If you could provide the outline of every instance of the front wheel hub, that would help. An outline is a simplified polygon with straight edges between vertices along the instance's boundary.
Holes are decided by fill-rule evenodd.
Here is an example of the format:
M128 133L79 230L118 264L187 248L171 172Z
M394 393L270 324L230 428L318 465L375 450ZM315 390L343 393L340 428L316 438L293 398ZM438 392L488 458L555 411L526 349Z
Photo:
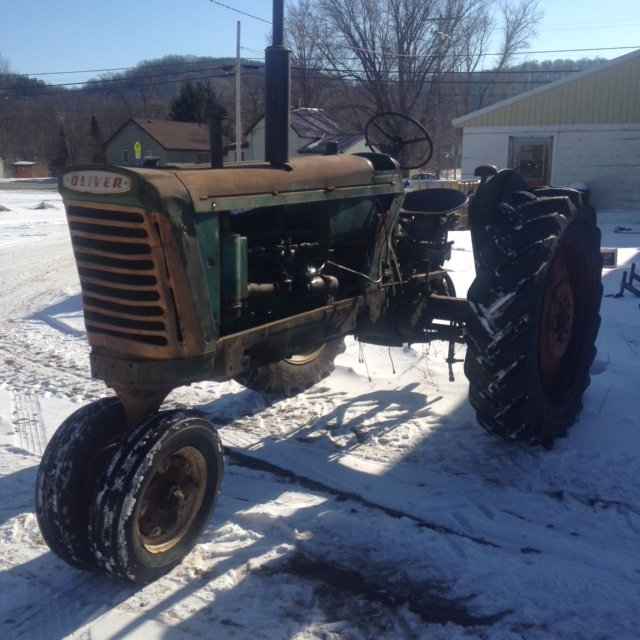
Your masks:
M192 447L185 447L161 460L144 493L138 515L138 528L142 544L150 553L159 553L167 550L176 545L189 529L202 503L206 487L206 462L201 453Z

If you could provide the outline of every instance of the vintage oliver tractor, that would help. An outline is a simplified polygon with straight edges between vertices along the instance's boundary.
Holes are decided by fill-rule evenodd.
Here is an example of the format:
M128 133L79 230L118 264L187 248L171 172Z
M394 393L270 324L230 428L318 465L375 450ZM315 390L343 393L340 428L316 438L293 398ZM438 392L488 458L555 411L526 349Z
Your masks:
M158 411L171 389L200 380L235 380L259 392L290 397L329 375L347 333L364 342L393 346L434 340L467 341L464 370L470 382L469 399L483 428L503 438L548 446L575 421L589 377L599 323L601 260L595 213L580 192L564 188L528 189L516 171L481 168L482 180L468 213L477 274L466 299L457 298L444 265L451 252L447 236L466 197L458 191L434 189L404 194L401 170L405 155L425 165L431 152L430 138L419 123L396 114L380 114L367 124L367 142L378 153L288 158L289 55L281 40L281 2L274 3L274 45L266 49L267 107L265 163L236 163L223 168L183 167L142 168L78 167L63 174L61 185L81 286L92 373L116 392L79 409L62 423L44 453L37 480L36 513L44 538L54 553L73 566L143 583L169 572L193 547L209 520L219 494L223 467L222 447L214 427L193 410Z

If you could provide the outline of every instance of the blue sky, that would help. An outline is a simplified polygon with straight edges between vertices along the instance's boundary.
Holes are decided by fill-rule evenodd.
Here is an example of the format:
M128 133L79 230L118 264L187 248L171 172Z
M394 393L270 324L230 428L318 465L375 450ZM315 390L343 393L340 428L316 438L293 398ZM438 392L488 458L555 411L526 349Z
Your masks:
M170 54L225 56L236 56L236 22L241 21L242 56L249 58L261 58L267 42L272 14L271 0L224 0L220 3L203 0L107 0L101 3L91 3L86 0L63 0L54 4L49 0L0 0L0 53L14 72L38 76L50 83L80 82L100 75L100 70L133 67L140 61L154 59ZM600 56L610 58L626 53L631 49L612 49L618 47L640 48L640 14L637 0L583 0L577 1L541 0L540 5L546 16L530 49L534 52L573 50L566 53L531 53L521 58L574 58ZM594 49L582 53L579 49Z

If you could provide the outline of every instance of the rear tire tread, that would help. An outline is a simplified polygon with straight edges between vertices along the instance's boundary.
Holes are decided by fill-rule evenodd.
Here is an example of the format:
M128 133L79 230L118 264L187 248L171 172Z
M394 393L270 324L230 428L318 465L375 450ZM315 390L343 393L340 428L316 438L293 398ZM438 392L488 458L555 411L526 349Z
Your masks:
M599 307L602 294L601 276L600 233L595 225L592 209L584 206L581 194L572 190L554 189L537 193L550 197L518 198L515 205L501 205L501 210L509 215L494 217L486 229L485 241L476 262L480 266L477 277L467 293L472 314L466 326L467 352L464 369L469 381L469 398L480 424L494 435L513 440L550 445L553 439L564 435L582 408L582 396L590 381L589 368L595 356L595 341L600 322ZM566 387L566 397L550 397L556 392L548 392L550 381L542 379L542 365L538 362L539 334L545 287L560 251L570 261L571 284L580 318L572 324L570 345L560 361L571 380ZM574 205L583 206L577 212Z

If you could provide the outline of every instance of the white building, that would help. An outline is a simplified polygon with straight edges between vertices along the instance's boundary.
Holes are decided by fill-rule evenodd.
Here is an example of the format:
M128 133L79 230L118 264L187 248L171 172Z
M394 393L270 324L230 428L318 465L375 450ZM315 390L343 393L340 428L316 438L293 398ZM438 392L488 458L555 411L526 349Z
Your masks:
M519 168L531 187L539 184L570 185L583 182L589 188L594 206L609 209L640 209L640 50L639 50L571 76L489 106L453 120L454 126L463 128L462 179L473 177L475 167L484 164L494 164L499 168Z

